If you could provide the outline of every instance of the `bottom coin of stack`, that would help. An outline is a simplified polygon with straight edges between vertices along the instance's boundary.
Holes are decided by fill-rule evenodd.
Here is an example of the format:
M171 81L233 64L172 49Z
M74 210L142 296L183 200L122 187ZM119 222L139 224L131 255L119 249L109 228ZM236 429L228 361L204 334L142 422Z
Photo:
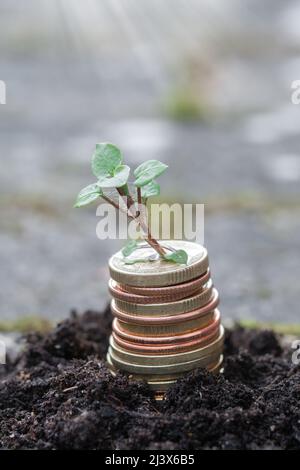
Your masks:
M126 264L120 251L114 255L109 262L111 278L109 282L109 289L112 296L111 309L114 316L113 327L107 359L110 370L114 374L119 370L125 372L133 379L145 380L158 395L163 394L171 384L187 372L197 368L205 368L213 373L219 372L222 367L224 330L220 322L220 313L218 309L219 299L218 291L214 288L210 274L207 252L205 248L193 242L174 241L169 243L170 249L184 249L188 254L188 265L180 265L159 259L131 264ZM148 259L151 249L142 244L138 259Z

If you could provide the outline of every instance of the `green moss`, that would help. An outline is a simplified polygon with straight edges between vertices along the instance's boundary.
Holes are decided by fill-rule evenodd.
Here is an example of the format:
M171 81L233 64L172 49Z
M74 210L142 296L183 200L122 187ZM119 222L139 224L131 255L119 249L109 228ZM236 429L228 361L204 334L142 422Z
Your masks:
M0 196L0 208L4 210L9 209L9 210L14 209L28 211L30 211L48 216L55 217L61 216L62 212L62 209L56 205L54 200L46 200L44 194L27 194L23 195L19 194L6 194Z
M253 212L270 217L283 210L290 211L300 211L300 205L299 198L270 198L269 196L259 192L236 192L238 193L226 194L215 196L205 196L204 200L199 200L197 201L205 204L205 215L213 215L217 213ZM166 203L171 204L175 202L180 204L189 203L198 199L198 196L192 193L178 194L169 192L163 194L157 198L153 198L152 202L157 203Z
M260 288L256 290L256 294L258 298L266 300L271 298L272 296L272 291L266 287L262 286Z
M50 321L46 319L39 316L31 315L27 315L14 320L4 320L0 321L0 332L10 332L14 331L15 332L26 333L34 331L42 332L46 332L50 330L53 326Z
M300 324L289 324L273 322L260 322L255 320L247 319L243 319L238 322L242 327L250 329L271 329L279 334L290 335L300 336Z
M15 332L26 333L34 331L37 332L47 332L52 329L53 325L49 320L36 315L27 315L14 320L4 320L0 321L0 332ZM300 336L300 324L289 324L274 322L261 322L251 319L241 319L237 323L246 329L271 329L278 333L290 335Z
M163 106L163 110L168 117L175 120L182 121L207 121L211 116L211 111L209 107L205 101L199 97L188 88L179 88L171 91L169 95L165 100Z

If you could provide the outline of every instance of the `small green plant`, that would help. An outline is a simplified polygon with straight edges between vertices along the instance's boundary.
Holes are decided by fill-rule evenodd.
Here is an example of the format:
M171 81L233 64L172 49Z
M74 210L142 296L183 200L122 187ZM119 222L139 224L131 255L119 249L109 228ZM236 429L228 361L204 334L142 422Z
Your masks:
M98 143L92 158L91 168L93 173L98 180L82 189L78 195L74 207L83 207L101 198L112 205L118 210L125 212L128 218L134 220L141 229L144 239L158 254L164 260L186 265L188 258L187 253L183 250L173 250L162 246L151 234L145 215L143 208L147 203L148 198L152 196L156 196L160 194L160 185L154 180L158 177L167 169L167 165L157 160L148 160L137 167L133 172L135 179L133 183L134 193L129 187L129 180L130 170L129 166L123 164L123 158L120 149L111 143ZM130 240L122 250L125 262L131 264L135 262L150 261L156 258L151 256L146 259L127 259L139 246L138 240ZM116 202L111 193L112 189L117 194L123 203Z

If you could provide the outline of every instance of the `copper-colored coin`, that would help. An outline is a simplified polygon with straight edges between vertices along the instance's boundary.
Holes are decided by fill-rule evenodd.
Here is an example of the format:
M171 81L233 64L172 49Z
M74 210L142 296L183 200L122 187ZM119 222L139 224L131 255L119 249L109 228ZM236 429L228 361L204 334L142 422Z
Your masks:
M171 286L150 288L152 287L138 287L122 284L118 284L118 286L122 291L140 296L152 297L156 298L158 296L164 299L164 302L168 301L172 301L179 300L186 297L190 296L196 292L200 292L201 288L209 281L210 277L210 270L208 269L206 273L200 277L184 283ZM158 303L156 302L151 299L153 303Z
M156 295L143 295L132 293L123 289L117 282L112 279L110 279L108 284L110 293L114 299L124 302L124 309L129 313L135 309L132 308L132 304L143 304L147 305L152 304L167 304L193 297L199 294L203 294L204 299L208 294L207 290L212 284L211 279L204 286L198 287L196 290L195 288L191 291L186 291L180 290L176 293L175 291L168 295L161 295L158 290ZM120 304L120 308L122 308L122 304ZM203 293L206 291L206 294Z
M128 314L140 316L162 316L175 315L191 311L201 307L207 304L215 293L213 290L212 280L209 280L204 289L190 297L172 302L164 302L164 298L158 298L158 303L152 303L152 297L148 297L144 303L135 303L134 301L135 295L132 295L132 301L126 301L116 297L113 300L116 307L123 312ZM118 297L124 296L119 292Z
M182 313L175 314L163 316L155 316L137 315L129 314L118 308L116 301L112 299L111 305L111 309L114 316L120 320L124 322L140 325L161 325L178 323L197 318L210 312L214 310L217 306L219 302L219 296L217 290L213 288L212 293L212 297L210 301L202 307Z
M212 281L209 280L204 290L190 297L172 302L161 303L162 299L161 298L159 303L152 303L149 296L147 304L136 303L120 300L116 298L113 301L115 306L124 313L140 316L161 316L175 315L191 311L204 306L210 301L213 296L217 295L216 291L213 291Z
M110 338L110 346L109 350L112 357L122 361L125 361L133 365L152 366L170 366L177 364L188 362L212 356L218 352L220 354L223 347L224 335L224 328L220 326L219 334L216 339L215 339L205 346L182 352L161 355L151 354L139 354L133 353L117 345L112 336Z
M119 322L120 327L127 333L132 333L136 335L149 336L167 336L184 334L189 332L203 328L212 323L214 316L214 310L199 317L184 321L178 323L160 324L136 324L120 321Z
M113 334L113 338L116 344L122 348L132 353L141 354L151 354L160 355L188 351L202 347L208 344L214 340L218 335L218 330L207 336L186 342L182 343L180 342L172 344L165 344L155 345L143 344L143 345L125 341L114 333Z
M215 312L213 316L212 322L207 326L198 330L192 331L187 333L167 336L163 336L135 335L127 332L123 330L118 319L116 317L113 321L112 330L116 333L118 337L122 338L123 340L139 344L146 344L156 346L163 344L171 344L181 342L186 342L196 340L204 337L213 333L218 330L220 323L220 313L218 309L215 309Z

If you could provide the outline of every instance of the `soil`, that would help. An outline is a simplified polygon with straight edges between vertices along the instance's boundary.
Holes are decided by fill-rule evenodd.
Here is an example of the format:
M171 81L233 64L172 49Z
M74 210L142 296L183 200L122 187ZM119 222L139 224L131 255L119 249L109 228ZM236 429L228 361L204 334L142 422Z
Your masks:
M88 311L81 316L73 312L70 318L62 322L48 334L33 334L28 337L26 348L14 363L8 363L5 369L1 365L0 392L0 447L7 449L165 449L300 449L300 367L292 364L291 349L283 349L277 336L271 331L251 331L238 327L226 333L224 374L213 376L203 370L197 370L187 375L170 388L164 402L156 402L147 385L141 382L130 382L126 376L121 374L113 379L105 365L105 357L111 325L111 314L109 308L103 313Z

